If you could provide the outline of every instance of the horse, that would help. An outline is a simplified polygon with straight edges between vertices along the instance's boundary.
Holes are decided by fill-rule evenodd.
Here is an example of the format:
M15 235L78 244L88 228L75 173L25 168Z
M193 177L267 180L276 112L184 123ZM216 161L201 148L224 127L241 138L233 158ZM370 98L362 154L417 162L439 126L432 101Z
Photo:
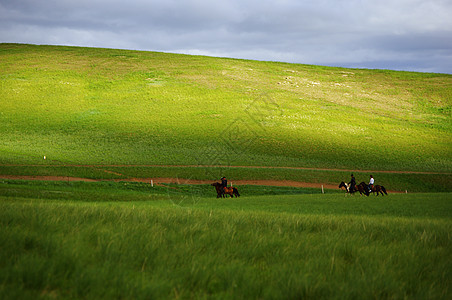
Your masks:
M388 194L384 186L378 185L373 185L373 186L370 192L366 183L362 182L359 185L365 192L368 197L372 191L372 193L376 193L377 197L380 193L383 197L385 193L387 196Z
M238 188L233 187L226 187L224 188L225 194L227 194L231 196L232 199L234 195L236 197L237 197L241 196L240 195L237 189Z
M346 193L347 193L351 192L349 191L349 187L348 184L343 181L339 184L339 187L340 189L345 188Z
M210 184L215 187L217 194L217 198L221 198L223 197L224 199L224 190L221 184L217 182Z
M360 194L361 195L365 194L367 195L364 188L361 187L363 186L357 185L354 187L356 188L351 191L350 192L350 188L349 184L348 184L343 181L339 184L339 188L340 188L344 187L347 193L353 194L354 193L358 191Z
M231 196L232 199L235 195L235 197L239 197L240 195L236 187L225 187L224 189L220 182L215 182L210 185L214 186L217 192L217 198L225 197L226 194Z

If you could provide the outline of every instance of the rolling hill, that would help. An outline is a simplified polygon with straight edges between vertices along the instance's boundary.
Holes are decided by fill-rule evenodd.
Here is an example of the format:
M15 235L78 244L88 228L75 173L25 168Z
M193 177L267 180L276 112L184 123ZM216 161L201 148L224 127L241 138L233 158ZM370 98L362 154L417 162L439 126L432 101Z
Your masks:
M352 69L151 52L109 49L15 44L0 44L0 174L35 175L61 175L97 178L160 177L189 177L197 179L217 179L223 174L236 179L270 179L336 183L339 178L348 179L350 170L357 172L366 181L369 171L393 171L381 174L380 179L393 183L402 191L408 182L425 185L419 190L449 190L452 179L452 75L378 70Z

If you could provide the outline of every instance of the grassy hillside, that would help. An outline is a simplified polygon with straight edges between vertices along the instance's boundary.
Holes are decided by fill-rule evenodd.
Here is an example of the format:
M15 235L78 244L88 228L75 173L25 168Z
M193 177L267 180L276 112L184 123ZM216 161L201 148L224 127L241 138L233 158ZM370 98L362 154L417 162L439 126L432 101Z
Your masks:
M267 166L279 166L373 170L452 172L452 75L322 67L293 64L122 50L7 44L0 44L0 165L57 165L89 165L93 164Z

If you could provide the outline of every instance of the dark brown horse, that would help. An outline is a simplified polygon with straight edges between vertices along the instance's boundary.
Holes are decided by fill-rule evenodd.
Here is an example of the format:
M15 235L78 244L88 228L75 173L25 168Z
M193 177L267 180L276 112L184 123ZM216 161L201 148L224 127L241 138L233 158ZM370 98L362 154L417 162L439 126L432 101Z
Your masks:
M217 198L221 198L224 197L224 190L221 184L217 182L210 184L215 187L217 194Z
M236 187L225 187L224 189L220 182L215 182L210 185L214 186L217 192L217 198L225 197L226 195L230 195L232 199L234 196L239 197L240 195Z
M368 197L370 193L376 193L377 197L380 193L383 197L385 194L388 195L384 186L378 185L373 185L372 189L369 191L368 185L366 183L362 182L359 185L365 192Z

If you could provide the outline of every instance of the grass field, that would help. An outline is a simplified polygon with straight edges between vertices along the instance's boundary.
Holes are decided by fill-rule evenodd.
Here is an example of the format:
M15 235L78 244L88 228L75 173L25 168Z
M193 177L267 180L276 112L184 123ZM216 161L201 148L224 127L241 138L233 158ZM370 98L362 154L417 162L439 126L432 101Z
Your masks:
M72 47L0 44L0 299L113 299L298 299L451 299L452 247L450 233L452 229L452 75L338 68L137 51ZM151 188L147 178L180 178L214 181L225 175L232 182L240 180L267 180L317 184L338 184L349 179L352 171L359 181L367 182L370 174L388 190L409 193L391 193L384 197L345 196L339 189L304 188L281 186L239 185L240 198L218 200L211 185L158 184ZM17 180L20 176L40 176L68 178L62 181ZM70 177L96 182L69 181Z
M452 75L334 68L303 65L109 49L0 44L0 173L6 173L5 164L54 166L69 165L211 165L234 166L271 166L436 172L452 174L452 130L451 123Z
M79 183L4 181L0 185L0 295L1 299L50 298L129 298L148 299L189 298L242 299L268 298L365 299L373 298L450 299L452 248L450 233L452 229L452 205L449 194L394 194L387 197L346 197L339 193L313 194L305 189L261 187L240 187L242 197L231 199L215 199L213 190L203 186L164 186L152 189L148 185L125 183Z

